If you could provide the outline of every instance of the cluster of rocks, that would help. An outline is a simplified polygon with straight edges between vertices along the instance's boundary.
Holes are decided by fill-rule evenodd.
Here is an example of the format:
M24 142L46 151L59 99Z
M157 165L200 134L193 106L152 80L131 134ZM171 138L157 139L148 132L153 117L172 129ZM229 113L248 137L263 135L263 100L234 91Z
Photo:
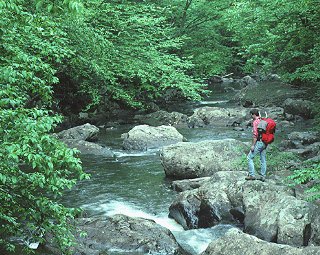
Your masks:
M125 139L133 138L133 145L128 145L127 149L138 149L143 150L147 148L162 147L160 157L166 176L184 180L172 182L175 189L181 191L169 209L169 216L173 218L186 229L207 228L223 223L229 223L240 226L244 230L232 229L222 237L212 242L203 254L220 254L215 247L220 244L224 245L224 251L232 255L235 250L241 248L243 243L250 246L246 254L252 254L262 245L267 252L279 252L284 250L296 254L311 254L319 249L315 247L298 248L294 246L320 245L320 219L319 208L312 204L296 198L293 190L271 180L264 182L257 181L245 182L246 172L236 160L244 156L248 147L243 143L234 139L227 139L212 141L204 141L196 143L182 142L183 137L176 134L176 129L170 126L157 128L146 126L141 127L137 126L133 129L145 135L145 141L151 140L149 144L137 142L134 135L126 134ZM115 250L127 252L162 254L184 254L183 250L169 231L150 220L128 217L121 214L105 218L82 218L76 222L78 230L87 232L87 236L77 236L79 245L74 249L74 254L99 254ZM60 139L95 139L96 132L88 132L95 129L88 126L58 134ZM297 145L319 141L315 136L302 136L292 134L291 138L296 137L300 138L300 144L295 140L291 143ZM235 238L235 242L228 243L229 238Z
M244 233L238 229L234 228L229 230L224 236L211 242L208 247L201 255L222 255L226 254L239 255L253 255L257 254L262 255L281 255L285 254L296 255L312 255L319 254L319 247L306 247L300 248L287 245L278 244L264 241L254 236Z
M166 111L162 110L158 110L153 112L146 115L145 114L141 115L135 115L134 118L138 122L152 126L156 126L165 125L169 126L182 127L186 125L188 116L185 114L177 112L172 112L170 113Z
M74 222L76 229L75 237L78 245L72 250L72 255L106 255L111 253L130 254L157 254L176 255L185 254L170 231L156 223L152 220L135 217L130 217L118 214L107 217L80 218ZM47 237L49 245L46 246L46 250L49 251L53 254L60 254L58 249L51 237ZM86 235L82 235L79 233L86 233Z
M175 127L162 125L162 126L155 127L147 125L138 125L131 129L129 132L122 134L123 144L123 150L133 150L144 151L150 149L160 148L164 146L184 141L184 137L179 133ZM83 125L71 128L55 134L54 136L64 142L69 147L78 149L83 154L91 154L108 157L113 157L114 153L108 148L96 143L99 131L99 128L88 123Z
M208 126L213 127L234 126L244 128L249 124L245 121L250 119L248 107L254 107L254 104L245 105L232 108L213 107L211 106L200 107L194 110L193 114L189 116L185 114L177 112L167 112L162 110L144 115L136 115L134 119L141 124L145 124L153 126L163 125L167 125L181 128L185 127L194 128L199 128ZM295 122L311 119L315 116L314 105L311 101L291 98L288 98L283 101L281 106L258 107L261 109L261 114L264 118L266 112L270 118L278 120L279 126L285 128L293 126ZM246 89L250 89L250 87L246 87Z
M236 108L205 107L197 108L191 116L176 112L157 111L150 114L134 116L141 123L122 136L124 149L144 151L151 149L160 149L160 159L167 177L178 179L171 184L173 188L180 192L169 208L169 215L185 229L209 228L222 223L232 224L239 227L232 228L222 237L213 241L202 255L229 254L279 254L308 255L320 253L320 218L319 207L297 197L295 190L285 186L279 181L269 179L265 182L255 181L245 181L246 170L239 160L244 159L249 147L244 143L234 139L211 140L194 143L186 142L183 136L177 131L176 127L197 128L207 126L231 126L237 130L242 130L250 125L247 107L240 106ZM87 236L77 236L80 245L75 249L74 254L102 254L113 250L143 254L186 254L169 231L150 220L119 215L110 217L102 218L79 219L76 223L78 229L87 232ZM293 125L297 119L308 119L314 116L311 102L304 100L288 98L281 107L269 107L261 110L277 121L279 131L284 130ZM59 132L56 136L70 146L78 148L82 153L90 153L113 156L110 150L95 143L99 129L89 124ZM288 135L288 139L279 144L281 148L315 160L320 158L320 143L319 134L315 132L293 132ZM258 85L252 77L244 77L241 81L246 90ZM228 78L221 78L223 83L234 83Z
M218 83L226 85L229 84L238 84L242 86L240 87L253 86L257 86L258 84L257 80L260 81L280 81L281 78L278 75L274 74L270 74L264 77L254 78L248 75L238 79L236 78L230 78L231 73L230 75L224 76L219 76L215 75L211 77L207 80L207 82L209 85L213 85Z
M293 132L289 134L288 133L288 138L282 141L279 147L283 150L289 151L309 159L309 160L316 161L320 159L320 136L319 132L315 131L307 131L303 132Z
M258 254L283 254L284 250L290 254L316 254L320 252L320 248L315 246L320 245L320 211L318 206L298 198L294 190L284 185L279 181L269 179L265 182L255 181L245 181L246 170L233 167L233 159L239 157L245 147L240 141L226 139L218 141L205 141L197 143L190 143L171 145L163 148L160 156L167 176L178 178L182 180L173 181L172 187L180 192L169 208L169 216L173 218L186 229L207 228L223 223L238 225L242 231L235 229L228 231L226 235L213 241L203 254ZM316 141L313 137L309 137L309 142ZM239 149L229 150L231 148L235 148L234 143ZM223 161L223 155L227 156ZM218 248L219 244L224 246Z
M179 143L169 146L163 147L160 153L160 157L166 176L180 179L195 178L209 176L219 171L236 171L245 170L241 164L239 164L239 159L244 155L248 148L244 143L234 139L225 139L221 140L204 141L196 143L186 142L188 143Z
M242 123L246 118L248 114L248 110L244 108L228 108L214 107L204 106L206 107L201 107L195 110L191 117L184 114L176 112L167 112L163 110L148 114L144 115L138 115L134 118L142 124L159 125L168 125L176 127L195 128L203 127L208 126L230 126L234 123Z
M313 204L296 198L293 190L274 181L270 180L266 182L255 181L247 182L244 179L246 172L220 171L211 176L210 179L202 180L198 188L188 189L191 185L185 184L189 181L175 185L182 186L179 190L183 190L170 207L170 215L186 229L210 227L220 223L243 224L244 232L255 236L266 241L297 246L316 245L320 244L319 236L320 226L319 208Z
M59 139L65 143L68 147L77 149L83 154L91 154L108 157L113 157L114 153L108 148L100 145L96 143L98 139L99 128L93 125L86 123L86 124L68 129L55 134L54 135Z

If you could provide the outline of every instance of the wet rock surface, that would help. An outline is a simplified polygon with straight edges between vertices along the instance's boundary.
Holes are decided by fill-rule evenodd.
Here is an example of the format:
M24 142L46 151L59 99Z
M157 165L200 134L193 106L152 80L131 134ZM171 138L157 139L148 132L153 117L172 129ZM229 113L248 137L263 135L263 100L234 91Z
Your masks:
M231 229L222 237L211 242L205 252L201 253L201 255L223 255L227 254L238 255L271 255L281 255L285 254L296 255L313 255L320 254L319 247L311 247L299 248L286 245L277 244L264 241L256 237L246 234L241 231L237 229Z
M77 126L66 130L60 131L62 132L57 133L58 138L62 140L71 139L81 140L88 141L95 141L97 140L97 136L99 132L99 128L98 128L95 126L88 123L85 124L80 126Z
M111 149L95 143L93 143L98 141L99 128L93 125L86 123L86 124L68 129L55 134L55 136L66 144L70 148L74 148L78 150L83 154L91 154L106 157L114 157L114 154Z
M118 214L110 217L81 218L76 221L76 225L78 232L83 231L88 233L84 236L77 235L77 240L78 244L73 252L74 255L95 255L108 254L114 252L133 254L166 254L170 255L177 254L184 254L182 250L169 230L157 224L153 221L148 219L128 217L128 216ZM49 249L55 254L60 254L52 247Z
M305 246L311 244L319 245L317 236L319 232L319 207L311 203L296 198L293 190L272 180L267 180L265 183L258 180L254 181L246 181L244 177L246 176L246 172L217 172L208 180L203 183L199 188L185 191L180 193L170 207L170 215L186 229L209 227L222 223L239 224L243 224L245 232L267 241L299 246Z
M173 190L177 191L178 192L195 189L200 187L207 182L210 178L211 177L204 177L200 178L190 179L183 180L179 180L173 181L171 186Z
M139 125L130 130L129 132L122 135L123 141L123 148L126 150L135 150L144 151L150 149L159 148L168 145L177 143L183 141L183 137L174 127L170 126L166 126L162 125L163 126L154 127L147 125Z
M207 126L231 126L234 122L241 123L245 118L247 114L247 109L241 108L227 108L213 107L205 106L207 107L202 107L195 110L193 115L187 118L188 127L193 128L197 128Z
M312 102L308 100L296 99L289 98L284 101L283 105L285 112L290 114L302 116L303 118L308 119L313 118L315 114L312 109L313 109L313 104Z
M139 121L142 124L146 124L152 126L157 126L164 125L178 127L186 127L187 125L187 116L188 115L177 112L169 112L162 110L148 114L144 115L136 115L134 119Z
M248 149L244 143L234 139L224 139L222 140L218 140L204 141L196 143L192 143L186 142L168 146L162 149L160 155L161 160L166 176L181 179L195 178L209 176L218 171L231 171L246 170L238 164L238 159L245 155L245 153Z
M104 147L100 145L95 143L82 140L72 139L67 139L63 142L70 148L75 148L81 152L83 154L91 154L99 156L108 157L113 157L115 156L113 152L110 148Z

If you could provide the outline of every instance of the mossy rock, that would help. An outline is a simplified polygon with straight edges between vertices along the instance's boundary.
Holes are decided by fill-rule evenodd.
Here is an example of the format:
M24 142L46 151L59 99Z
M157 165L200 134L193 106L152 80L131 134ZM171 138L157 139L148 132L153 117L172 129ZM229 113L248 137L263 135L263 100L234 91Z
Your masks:
M248 106L264 106L281 105L288 98L298 98L302 96L305 92L296 88L292 87L291 85L278 82L264 82L254 86L249 86L244 88L237 94L235 99L243 105Z

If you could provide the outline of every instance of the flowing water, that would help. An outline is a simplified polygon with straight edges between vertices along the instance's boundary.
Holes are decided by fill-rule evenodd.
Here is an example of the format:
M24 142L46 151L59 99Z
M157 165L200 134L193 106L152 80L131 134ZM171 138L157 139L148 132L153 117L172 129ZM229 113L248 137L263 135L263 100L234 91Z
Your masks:
M114 152L116 156L112 159L99 156L85 155L82 156L83 165L86 172L91 174L91 179L81 182L71 191L65 194L63 202L69 206L81 207L90 215L104 215L125 214L129 216L151 219L172 231L180 245L193 254L198 254L206 249L208 243L222 234L231 226L221 225L208 229L201 229L184 231L183 228L172 219L168 218L169 208L177 193L170 188L171 180L166 179L163 168L160 161L158 150L149 150L145 152L129 152L122 150L122 143L121 134L129 131L134 125L124 125L113 129L102 130L99 139L99 143L111 148ZM197 129L181 128L177 130L189 141L194 142L205 140L228 138L245 139L249 139L250 135L250 131L238 132L226 127L220 128L205 128ZM214 106L227 107L232 106L228 99L232 95L224 93L222 94L216 93L204 101L189 105L184 105L183 108L167 109L186 113L190 116L193 108L208 106Z
M220 225L207 229L190 230L186 231L172 219L168 218L169 208L177 193L170 188L171 180L166 179L164 171L160 161L158 150L151 150L144 152L129 152L122 150L122 143L121 134L129 131L135 125L124 125L111 129L106 129L101 131L99 139L99 143L111 148L115 154L115 158L105 158L100 156L82 155L83 166L86 172L91 174L91 179L78 183L73 190L65 194L63 201L67 206L81 207L90 215L104 215L125 214L129 216L151 219L172 231L180 245L193 254L198 254L206 249L207 245L213 240L224 234L230 226ZM250 141L251 133L251 128L244 131L234 131L231 127L193 129L185 128L177 129L188 141L193 142L216 139L233 138L245 141ZM191 115L194 108L206 106L233 107L237 106L228 99L233 98L233 92L228 93L219 91L215 91L212 95L201 102L186 105L182 105L167 109L169 111L177 111ZM120 254L115 251L114 254Z

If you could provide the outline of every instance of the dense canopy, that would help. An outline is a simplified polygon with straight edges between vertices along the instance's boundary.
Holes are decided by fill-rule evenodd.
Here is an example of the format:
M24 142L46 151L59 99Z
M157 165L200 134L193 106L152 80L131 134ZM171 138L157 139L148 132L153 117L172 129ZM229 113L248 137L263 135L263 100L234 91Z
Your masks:
M304 88L310 88L319 94L320 66L320 5L318 1L300 0L293 1L277 0L214 0L156 0L152 1L136 0L66 0L62 1L46 0L0 0L0 142L0 246L7 250L14 250L14 243L10 237L18 236L25 240L43 241L44 233L52 233L62 250L66 250L72 243L72 235L67 223L78 211L59 204L56 200L66 188L70 188L80 179L89 178L81 169L81 163L76 151L67 148L51 134L59 123L63 120L62 115L84 111L93 111L105 102L116 102L128 108L147 108L149 103L161 101L169 89L179 90L180 100L200 100L205 93L204 81L214 75L225 75L232 73L237 76L252 74L265 75L277 72L285 82ZM303 182L311 171L305 169L299 177ZM314 179L320 176L312 172Z

